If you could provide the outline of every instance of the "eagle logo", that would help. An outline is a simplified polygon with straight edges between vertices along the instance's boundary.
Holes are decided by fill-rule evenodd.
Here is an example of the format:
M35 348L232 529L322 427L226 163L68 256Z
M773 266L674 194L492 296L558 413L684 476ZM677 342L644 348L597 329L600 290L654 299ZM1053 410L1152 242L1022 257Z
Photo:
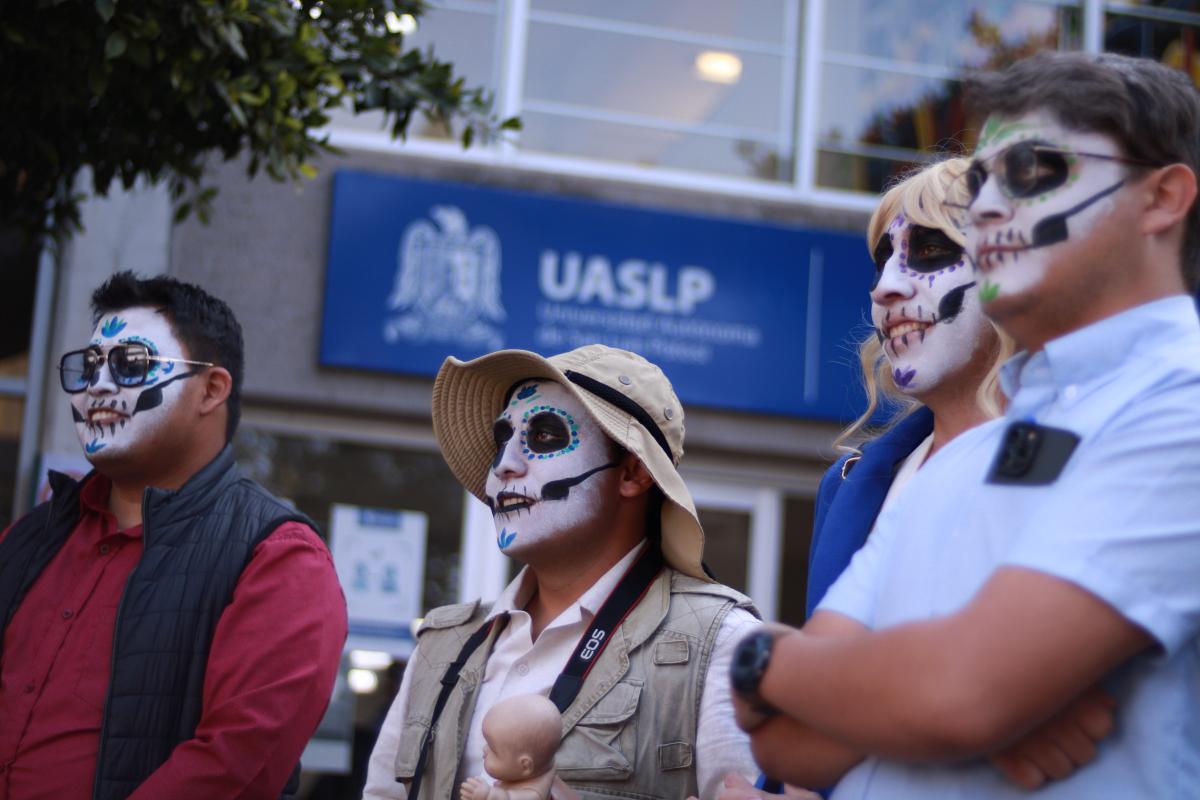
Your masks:
M463 210L453 206L433 206L429 215L437 226L425 219L413 222L403 232L397 254L397 269L393 290L387 300L388 311L393 313L384 325L383 336L388 343L403 341L410 343L447 342L485 350L496 350L504 347L502 331L498 326L506 317L500 298L501 247L496 232L485 225L470 229Z

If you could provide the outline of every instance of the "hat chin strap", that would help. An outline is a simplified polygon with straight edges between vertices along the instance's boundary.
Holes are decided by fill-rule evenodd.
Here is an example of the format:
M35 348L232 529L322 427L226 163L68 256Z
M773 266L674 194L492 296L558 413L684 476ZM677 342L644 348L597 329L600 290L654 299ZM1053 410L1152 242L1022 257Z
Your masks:
M561 479L549 482L542 489L541 500L565 500L569 493L570 488L582 482L596 473L619 466L620 461L614 461L594 468L574 477Z
M675 463L675 458L665 435L649 413L633 400L621 392L591 377L568 369L563 373L567 379L594 395L631 415L648 431L667 455L671 462Z

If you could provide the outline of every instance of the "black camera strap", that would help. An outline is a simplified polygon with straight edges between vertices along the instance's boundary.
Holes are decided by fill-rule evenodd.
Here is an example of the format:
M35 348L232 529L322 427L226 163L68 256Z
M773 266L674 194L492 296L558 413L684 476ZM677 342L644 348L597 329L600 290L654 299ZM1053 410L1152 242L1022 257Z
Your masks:
M590 670L611 639L614 632L645 595L665 564L661 549L654 543L649 543L623 576L598 611L591 626L582 636L571 658L556 680L549 697L563 714L577 696ZM460 671L473 652L487 639L495 622L507 623L508 616L506 612L485 623L468 638L455 660L449 665L441 680L442 687L435 704L412 777L408 793L409 800L418 800L419 789L431 747L436 725L451 692L459 680Z
M408 800L417 800L421 782L434 735L436 724L453 689L456 685L462 668L471 655L487 638L496 624L503 626L508 621L508 613L503 613L487 621L467 639L455 660L449 665L441 680L441 689L434 706L429 724L422 742L418 760L413 773L408 793Z
M649 543L641 554L629 568L596 614L591 627L582 636L571 658L556 680L549 697L561 713L565 713L579 692L588 673L611 639L613 633L644 596L665 563L660 548L654 543Z

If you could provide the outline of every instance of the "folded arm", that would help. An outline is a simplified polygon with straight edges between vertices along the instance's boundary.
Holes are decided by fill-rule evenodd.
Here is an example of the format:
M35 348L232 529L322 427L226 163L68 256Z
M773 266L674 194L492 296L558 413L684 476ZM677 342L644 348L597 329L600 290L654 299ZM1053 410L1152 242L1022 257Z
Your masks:
M795 632L778 640L760 690L765 699L804 725L852 749L900 760L947 760L984 754L1005 747L1054 716L1112 669L1154 643L1150 635L1093 594L1068 581L1034 570L1008 566L997 571L963 610L948 616L850 637L834 637Z

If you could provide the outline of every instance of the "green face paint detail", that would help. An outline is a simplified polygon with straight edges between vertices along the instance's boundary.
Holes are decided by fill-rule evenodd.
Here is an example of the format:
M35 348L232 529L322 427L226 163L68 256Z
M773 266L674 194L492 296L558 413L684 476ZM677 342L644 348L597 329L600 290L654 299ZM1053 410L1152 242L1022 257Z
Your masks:
M1034 127L1030 122L1001 122L999 118L992 116L987 119L981 133L976 149L979 151L1010 138L1022 132L1030 130Z
M999 285L985 280L978 290L978 296L981 302L986 303L995 299L998 295L1000 289Z

